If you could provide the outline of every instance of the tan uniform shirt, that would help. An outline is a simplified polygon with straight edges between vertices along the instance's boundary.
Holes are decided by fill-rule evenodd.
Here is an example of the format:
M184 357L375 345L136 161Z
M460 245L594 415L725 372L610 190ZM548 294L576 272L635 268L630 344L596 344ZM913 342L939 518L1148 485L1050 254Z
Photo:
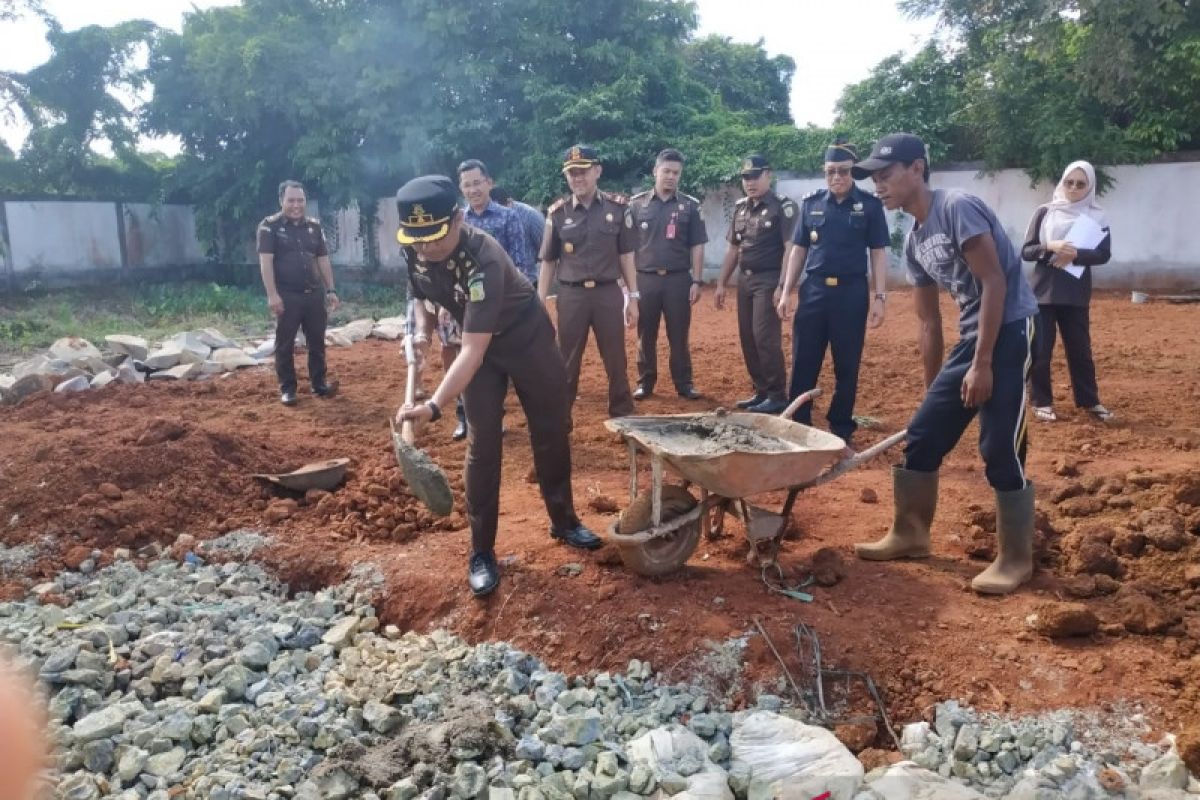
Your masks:
M700 204L697 199L684 194L676 194L664 202L654 190L633 196L630 202L630 208L638 238L636 254L636 267L639 271L654 272L661 270L668 272L690 271L691 266L691 248L708 242L706 227L700 212Z
M738 269L754 272L777 271L781 269L786 246L791 241L799 216L796 202L771 190L755 203L745 197L737 202L727 238L728 242L739 249Z
M464 225L458 247L444 262L426 262L410 247L404 248L409 267L409 278L412 296L422 300L429 300L446 309L460 324L465 333L488 333L500 335L512 325L529 306L535 294L533 286L516 268L507 254L498 242L483 231Z
M558 261L557 274L558 281L573 283L588 281L613 282L622 276L619 256L634 251L637 245L637 239L627 201L619 196L599 191L590 206L586 207L578 203L573 195L559 200L548 209L545 235L540 256L541 260Z

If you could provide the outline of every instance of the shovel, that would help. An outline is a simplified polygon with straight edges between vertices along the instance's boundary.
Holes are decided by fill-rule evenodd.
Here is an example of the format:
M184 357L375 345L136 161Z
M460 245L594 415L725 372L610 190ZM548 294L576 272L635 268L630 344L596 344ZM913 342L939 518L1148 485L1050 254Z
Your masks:
M414 445L415 435L412 420L405 420L402 424L400 431L396 430L394 422L390 422L394 452L410 491L436 516L448 516L453 509L453 497L447 477L433 460L423 451ZM415 396L416 382L415 355L410 336L406 336L405 353L408 364L405 399L405 404L412 404Z

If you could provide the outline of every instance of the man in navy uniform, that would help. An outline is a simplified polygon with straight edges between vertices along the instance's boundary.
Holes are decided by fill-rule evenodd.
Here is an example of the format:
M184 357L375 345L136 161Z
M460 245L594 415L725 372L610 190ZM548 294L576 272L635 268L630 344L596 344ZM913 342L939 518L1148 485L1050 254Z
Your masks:
M597 549L603 542L579 521L573 506L569 436L569 402L564 366L555 344L553 326L531 283L518 271L503 248L489 235L464 223L454 183L444 176L427 176L410 180L397 193L400 228L396 237L405 248L411 295L419 301L428 300L448 310L462 328L462 349L429 399L420 405L401 407L396 418L421 423L440 419L442 407L462 393L469 427L464 482L472 542L467 581L476 597L491 593L499 583L499 569L494 550L498 524L501 469L503 403L511 380L527 417L538 483L551 521L550 537L576 548ZM437 320L422 301L416 304L418 333L427 336Z
M737 202L727 238L730 246L724 259L714 295L716 309L723 309L728 281L734 270L738 269L737 302L739 338L745 364L754 386L754 395L736 403L737 407L755 412L778 414L786 408L786 371L782 348L781 324L777 309L782 290L782 268L787 258L798 216L796 202L771 190L772 173L766 157L756 154L743 159L741 173L742 186L746 196Z
M855 178L872 177L879 197L887 209L901 208L917 220L905 241L905 260L921 325L920 346L927 392L908 426L903 465L893 469L895 512L891 530L877 542L855 545L858 556L871 561L930 555L930 529L936 508L939 466L977 414L986 478L996 494L998 555L991 565L972 580L972 589L983 594L1006 594L1030 579L1033 570L1034 488L1024 472L1027 446L1026 383L1031 364L1038 304L1023 274L1020 256L993 211L979 198L956 189L932 190L929 185L928 155L922 139L911 134L891 134L878 140L869 158L854 167ZM946 288L959 306L959 340L944 359L938 286Z
M637 359L639 379L633 398L640 401L653 393L657 378L657 341L660 318L665 318L670 352L669 365L672 379L679 396L693 400L702 397L693 385L693 373L688 341L692 306L699 300L703 266L704 246L708 238L698 199L677 191L683 168L683 156L677 149L669 148L658 153L654 169L655 189L634 196L629 203L639 240L635 260L641 294Z
M850 173L857 158L852 146L839 142L826 148L824 170L827 187L807 195L800 203L800 222L796 229L778 309L781 318L790 319L794 310L793 353L789 400L815 387L828 348L832 351L835 387L827 414L830 430L849 445L857 426L853 416L859 370L867 326L878 328L885 319L887 248L890 238L882 203L873 195L858 188ZM800 406L793 419L811 426L812 402ZM870 276L867 270L868 251L870 258ZM799 295L794 291L800 280Z

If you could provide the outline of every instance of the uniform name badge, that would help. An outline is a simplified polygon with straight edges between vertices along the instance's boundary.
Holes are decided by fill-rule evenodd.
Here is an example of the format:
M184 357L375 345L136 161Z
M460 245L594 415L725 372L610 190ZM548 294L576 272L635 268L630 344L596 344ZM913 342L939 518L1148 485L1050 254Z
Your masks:
M482 278L483 277L470 281L468 286L469 292L469 298L470 302L480 302L484 300L486 296Z

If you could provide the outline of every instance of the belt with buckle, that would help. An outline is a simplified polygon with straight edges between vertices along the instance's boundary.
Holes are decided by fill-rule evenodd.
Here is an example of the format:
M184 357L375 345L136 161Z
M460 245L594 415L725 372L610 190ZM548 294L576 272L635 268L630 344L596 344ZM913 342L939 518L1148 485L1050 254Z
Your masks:
M570 287L590 289L616 283L616 279L604 280L589 279L581 281L571 281L559 280L559 284Z
M687 270L677 270L673 271L665 268L654 268L650 269L644 269L638 270L639 273L644 274L653 274L659 276L666 276L675 272L683 272Z

